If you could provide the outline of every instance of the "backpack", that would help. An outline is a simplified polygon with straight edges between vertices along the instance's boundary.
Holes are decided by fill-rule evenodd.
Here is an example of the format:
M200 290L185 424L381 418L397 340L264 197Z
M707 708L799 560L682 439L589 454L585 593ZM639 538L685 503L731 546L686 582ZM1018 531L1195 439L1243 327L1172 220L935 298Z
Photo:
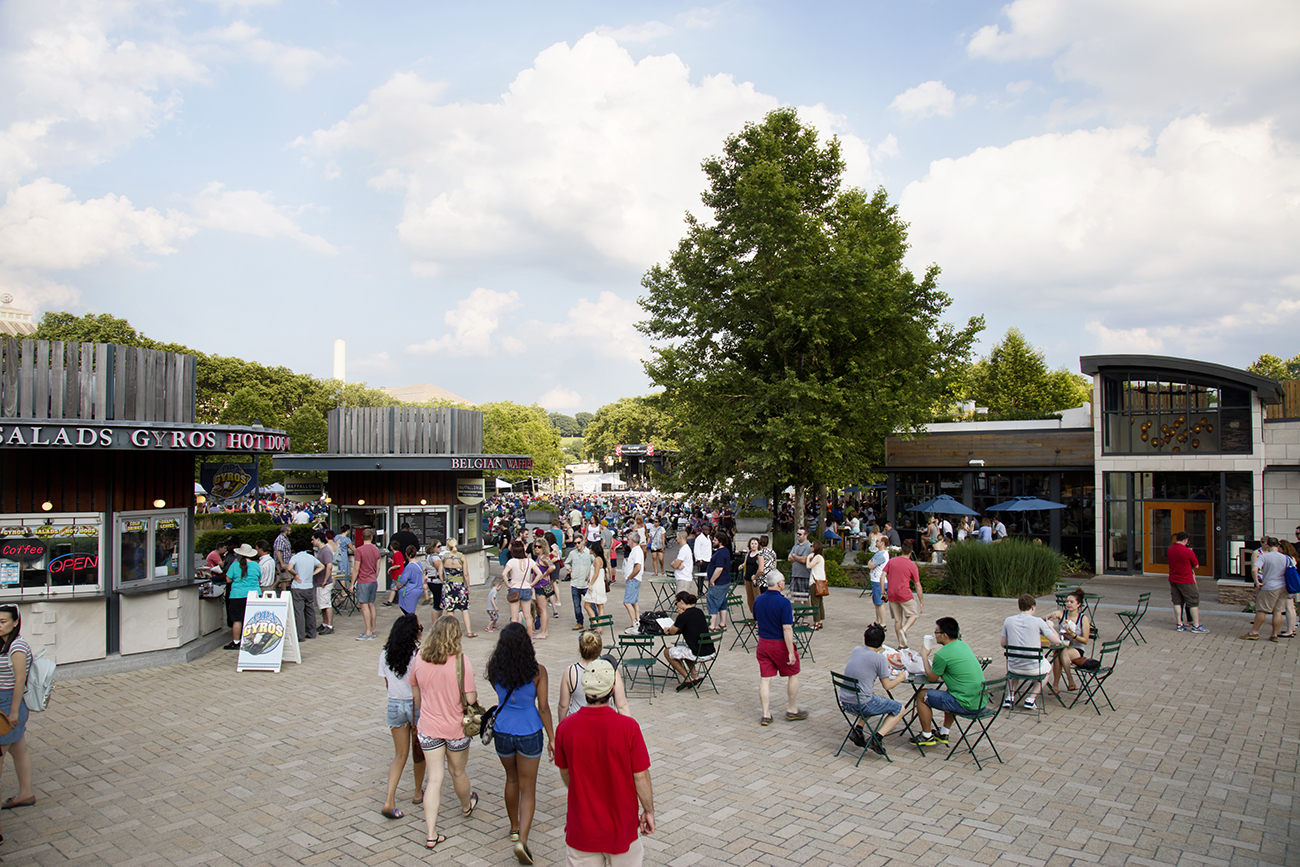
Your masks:
M56 663L45 656L45 648L35 653L28 666L27 679L23 699L30 711L44 711L47 706L52 689Z

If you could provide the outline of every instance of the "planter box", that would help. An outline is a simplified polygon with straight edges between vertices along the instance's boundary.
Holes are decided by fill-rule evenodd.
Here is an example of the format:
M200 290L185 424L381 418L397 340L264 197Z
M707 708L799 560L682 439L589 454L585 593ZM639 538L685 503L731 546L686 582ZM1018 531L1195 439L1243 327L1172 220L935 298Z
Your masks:
M551 512L543 510L528 510L526 513L526 522L529 524L541 524L549 526L551 521L555 519L559 516L559 512Z
M770 532L772 521L770 517L762 518L746 518L738 517L734 519L736 527L737 535L745 534L750 535L757 535L766 534Z

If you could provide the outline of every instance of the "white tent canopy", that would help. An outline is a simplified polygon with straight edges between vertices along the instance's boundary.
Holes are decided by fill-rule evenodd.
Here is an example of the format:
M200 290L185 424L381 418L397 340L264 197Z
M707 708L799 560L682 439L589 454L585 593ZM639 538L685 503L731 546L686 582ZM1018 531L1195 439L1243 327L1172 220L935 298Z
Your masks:
M511 484L499 478L498 477L495 481L496 488L499 490L509 488L513 488Z

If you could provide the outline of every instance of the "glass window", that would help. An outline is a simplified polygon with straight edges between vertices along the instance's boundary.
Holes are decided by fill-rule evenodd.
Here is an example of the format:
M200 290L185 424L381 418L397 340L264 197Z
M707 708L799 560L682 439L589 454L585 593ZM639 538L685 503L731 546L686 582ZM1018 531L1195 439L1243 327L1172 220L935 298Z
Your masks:
M171 581L181 577L180 553L182 549L182 529L185 524L183 511L177 511L124 514L117 520L118 587L139 586L154 580Z
M1102 427L1104 453L1133 454L1161 452L1174 453L1250 453L1254 447L1251 432L1251 392L1247 389L1170 380L1131 379L1106 376L1102 386L1104 416Z
M1110 570L1129 571L1130 542L1127 529L1129 510L1127 501L1108 502L1106 506L1107 540L1105 569Z
M8 599L42 598L47 596L98 593L102 588L100 564L101 548L101 528L99 514L72 513L45 515L11 515L0 518L0 597Z

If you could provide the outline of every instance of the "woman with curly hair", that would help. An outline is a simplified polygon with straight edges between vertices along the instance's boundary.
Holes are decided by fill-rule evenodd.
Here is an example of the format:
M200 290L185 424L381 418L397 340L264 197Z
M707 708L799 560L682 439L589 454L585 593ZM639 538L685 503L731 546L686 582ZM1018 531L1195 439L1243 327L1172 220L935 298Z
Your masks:
M413 704L413 694L408 678L409 669L416 656L423 627L415 614L401 614L394 623L379 658L378 675L385 680L388 695L387 722L394 741L395 756L389 768L387 792L382 814L389 819L400 819L405 815L396 808L396 792L409 751L414 757L415 803L422 803L425 772L425 756L415 735L416 717Z
M552 716L549 707L547 670L537 660L532 642L524 625L513 621L503 629L487 666L487 675L497 694L498 708L494 721L495 747L506 774L505 801L511 827L510 838L514 843L514 853L520 864L533 864L532 856L527 844L535 810L537 778L545 733L545 746L550 758L554 756Z
M478 701L471 662L462 653L460 623L454 616L444 615L435 621L412 664L408 679L413 688L414 708L417 718L417 738L428 759L424 806L427 833L425 849L432 850L447 838L435 832L445 760L465 819L471 818L480 797L472 791L466 768L471 738L463 735L464 704ZM458 667L463 671L458 682Z
M456 540L448 539L446 543L447 551L442 557L443 575L443 595L444 609L455 617L459 611L459 616L463 617L465 637L473 638L478 636L472 632L469 612L470 600L468 585L464 571L464 558L459 552Z

